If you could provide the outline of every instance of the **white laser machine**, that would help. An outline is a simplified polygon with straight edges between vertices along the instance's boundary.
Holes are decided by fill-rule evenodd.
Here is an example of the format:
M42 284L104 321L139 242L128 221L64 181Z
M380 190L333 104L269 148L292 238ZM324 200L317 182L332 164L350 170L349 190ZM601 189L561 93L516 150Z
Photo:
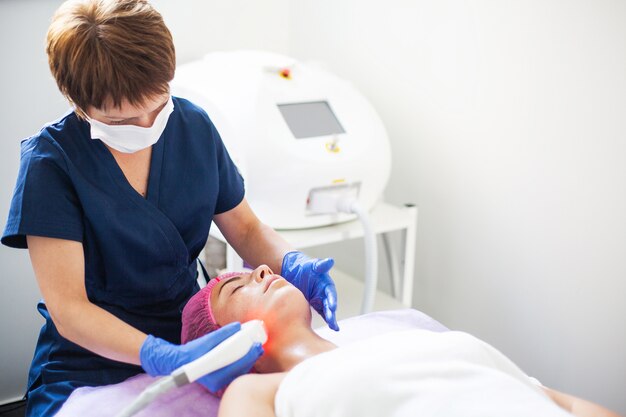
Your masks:
M120 412L117 417L131 417L147 406L159 396L172 389L186 385L206 375L233 363L243 357L255 343L264 344L267 340L267 335L263 322L259 320L252 320L243 324L238 332L223 341L203 356L177 369L168 376L161 378L146 388L135 401Z
M285 56L261 51L213 52L200 60L179 66L172 84L172 94L186 98L205 109L215 125L246 182L246 197L263 222L277 229L296 229L328 225L353 219L356 214L340 212L335 205L338 200L356 201L365 212L369 211L381 196L389 178L391 158L388 136L380 119L371 105L350 83L317 66L309 65Z

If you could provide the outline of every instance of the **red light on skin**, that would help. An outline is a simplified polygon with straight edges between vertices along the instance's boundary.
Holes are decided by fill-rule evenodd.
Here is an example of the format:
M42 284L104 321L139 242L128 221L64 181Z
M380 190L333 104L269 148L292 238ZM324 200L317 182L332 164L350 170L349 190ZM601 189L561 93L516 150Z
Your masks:
M267 337L265 342L262 345L263 349L264 347L264 350L269 341L269 332L266 325L264 321L262 321L263 325L263 328Z
M248 321L257 319L263 321L263 326L267 335L267 340L262 346L266 353L272 350L272 345L271 341L272 335L272 331L274 328L276 319L273 319L274 314L272 312L264 311L249 311L242 323Z
M280 74L283 78L287 79L291 79L291 70L288 68L284 68L280 70Z
M264 353L271 352L272 350L272 346L271 339L268 332L268 336L266 342L262 344L262 347L264 351Z
M264 321L264 327L267 335L267 339L266 341L262 346L265 352L265 353L272 352L273 352L273 345L272 341L273 337L273 334L271 326L268 326L267 320L267 316Z

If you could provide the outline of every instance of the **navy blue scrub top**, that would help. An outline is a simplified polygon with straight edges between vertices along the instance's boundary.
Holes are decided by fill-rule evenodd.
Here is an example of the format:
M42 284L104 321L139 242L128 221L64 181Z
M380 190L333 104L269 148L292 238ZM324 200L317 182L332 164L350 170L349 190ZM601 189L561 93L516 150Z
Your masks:
M175 343L180 343L181 311L187 301L198 289L196 260L207 239L213 215L228 211L238 205L244 197L243 181L227 152L217 131L205 112L187 100L173 97L174 110L161 137L153 147L146 199L129 184L111 153L101 141L90 139L90 125L71 112L22 142L20 168L7 223L0 242L10 247L27 248L26 235L44 236L83 242L85 261L85 284L89 300L140 330ZM46 320L39 337L29 375L28 400L28 415L52 416L75 387L116 383L142 371L139 367L105 359L76 345L60 336L42 301L37 308Z

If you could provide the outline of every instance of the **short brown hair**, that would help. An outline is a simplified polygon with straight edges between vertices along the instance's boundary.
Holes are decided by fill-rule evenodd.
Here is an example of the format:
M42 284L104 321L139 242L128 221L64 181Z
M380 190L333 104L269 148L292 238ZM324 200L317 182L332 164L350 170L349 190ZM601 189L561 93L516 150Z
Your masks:
M54 15L47 34L47 54L51 71L62 94L76 106L78 114L82 117L89 106L101 109L110 104L118 108L124 99L133 105L140 105L150 98L167 93L175 71L175 51L171 34L159 13L146 0L71 0L64 2Z

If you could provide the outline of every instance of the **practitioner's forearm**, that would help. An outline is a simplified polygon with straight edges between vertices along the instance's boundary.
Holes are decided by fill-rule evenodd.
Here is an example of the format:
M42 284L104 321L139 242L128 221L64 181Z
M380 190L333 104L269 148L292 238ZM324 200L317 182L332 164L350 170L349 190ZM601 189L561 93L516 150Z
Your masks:
M599 405L586 400L545 387L543 389L552 400L562 408L576 416L583 417L620 417L618 414Z
M294 248L287 242L272 228L262 223L258 223L255 227L251 228L246 238L247 244L242 245L242 257L249 263L255 267L262 264L268 265L274 273L281 274L282 261L286 253Z
M144 333L124 322L107 311L89 301L85 284L85 273L84 252L82 243L68 240L28 235L27 239L32 265L49 314L61 336L99 355L114 360L139 365L139 350L146 337Z
M214 221L228 242L236 251L241 258L254 267L264 264L268 265L278 275L281 271L283 256L294 248L287 242L274 230L260 221L252 211L245 198L238 206L227 212L216 215Z
M101 356L117 361L140 365L139 352L142 344L146 338L146 334L129 325L105 310L86 301L69 303L63 310L64 319L55 324L65 323L57 327L59 332L67 339Z

